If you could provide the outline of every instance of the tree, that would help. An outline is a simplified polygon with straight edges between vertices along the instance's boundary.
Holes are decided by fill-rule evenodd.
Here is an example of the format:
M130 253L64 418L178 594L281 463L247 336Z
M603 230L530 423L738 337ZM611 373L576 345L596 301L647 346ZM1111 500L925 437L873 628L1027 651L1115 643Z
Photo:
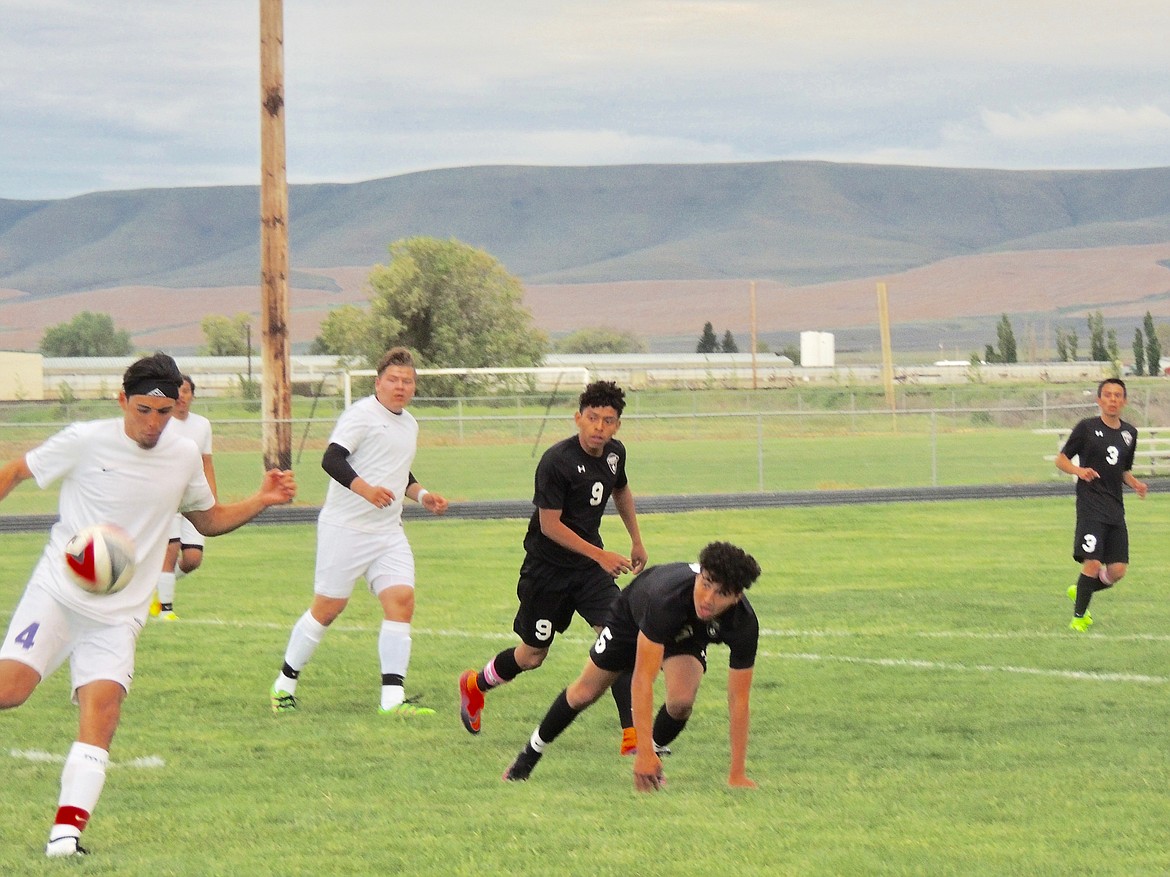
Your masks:
M353 362L369 359L375 345L373 335L373 322L369 314L361 308L352 304L345 304L331 310L322 322L319 333L312 343L309 351L313 354L325 354L338 356L342 361Z
M1134 375L1142 375L1145 371L1145 357L1146 349L1142 331L1140 328L1135 328L1134 333L1133 345L1134 363Z
M738 353L739 349L730 330L726 330L721 345L721 349L723 353Z
M1070 329L1067 334L1066 339L1067 348L1069 357L1069 361L1076 362L1078 357L1078 336L1075 329Z
M488 253L454 239L444 240L429 237L415 237L391 243L389 265L376 265L370 274L372 359L394 345L408 346L422 365L433 367L530 367L540 363L548 347L547 337L532 325L532 315L524 308L522 284ZM428 392L444 392L456 386L454 382L428 379Z
M711 322L707 321L704 325L701 337L696 348L696 353L713 353L718 351L719 343Z
M1018 362L1017 346L1013 330L1007 315L1003 314L997 328L997 333L999 361L1005 363L1014 363Z
M201 349L201 354L209 356L244 356L250 351L248 339L251 316L246 313L241 313L232 318L216 314L206 316L200 324L206 342Z
M1107 333L1106 351L1108 361L1115 363L1120 363L1120 349L1115 329L1109 329Z
M49 327L45 332L40 343L40 352L47 357L100 357L129 355L133 349L128 331L116 329L111 316L107 314L84 311L74 316L71 321Z
M1162 351L1161 340L1151 314L1148 310L1143 321L1145 329L1146 345L1146 356L1147 374L1152 376L1161 374L1161 363Z
M646 353L648 348L645 341L634 333L606 327L580 329L566 336L555 343L554 348L557 352L571 354L610 353L616 354L631 353Z
M1066 362L1070 360L1067 335L1061 327L1057 327L1056 332L1056 355L1058 360L1062 362Z
M1090 344L1090 361L1106 361L1110 359L1108 348L1107 349L1103 315L1100 310L1087 316Z

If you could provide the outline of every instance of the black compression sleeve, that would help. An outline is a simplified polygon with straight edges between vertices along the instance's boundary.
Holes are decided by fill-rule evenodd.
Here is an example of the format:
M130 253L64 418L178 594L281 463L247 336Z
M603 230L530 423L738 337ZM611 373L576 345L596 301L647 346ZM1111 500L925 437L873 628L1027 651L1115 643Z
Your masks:
M349 450L336 443L330 443L323 456L321 465L328 475L344 487L349 488L352 482L359 476L348 462Z

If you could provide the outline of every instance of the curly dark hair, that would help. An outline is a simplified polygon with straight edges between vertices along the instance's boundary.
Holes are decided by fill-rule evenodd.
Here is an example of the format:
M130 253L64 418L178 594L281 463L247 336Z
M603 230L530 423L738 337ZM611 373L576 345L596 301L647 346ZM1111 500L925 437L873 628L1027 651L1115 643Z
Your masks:
M625 405L624 391L613 381L597 381L587 385L579 397L579 411L583 411L590 407L595 408L612 407L620 417Z
M742 549L728 542L716 541L705 546L699 554L699 564L711 580L721 586L722 592L729 594L739 594L748 589L761 573L760 567L755 559Z
M139 359L127 368L123 377L123 389L127 392L138 383L143 380L151 380L162 381L175 384L176 388L182 383L182 376L173 358L165 353L159 351L150 356Z

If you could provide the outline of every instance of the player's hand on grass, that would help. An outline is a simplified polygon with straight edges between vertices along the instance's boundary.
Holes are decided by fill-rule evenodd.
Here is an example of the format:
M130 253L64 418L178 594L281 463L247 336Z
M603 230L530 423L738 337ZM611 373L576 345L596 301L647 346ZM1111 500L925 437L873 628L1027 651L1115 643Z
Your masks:
M665 785L665 778L661 760L653 750L645 753L640 748L636 755L633 769L634 775L634 786L636 791L649 792L657 791Z

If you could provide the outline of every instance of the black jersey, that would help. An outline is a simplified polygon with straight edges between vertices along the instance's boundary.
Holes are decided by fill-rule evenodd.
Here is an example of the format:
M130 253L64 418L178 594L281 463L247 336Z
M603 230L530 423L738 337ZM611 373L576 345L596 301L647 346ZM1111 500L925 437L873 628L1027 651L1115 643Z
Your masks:
M1068 458L1078 457L1080 466L1094 469L1100 477L1091 481L1076 480L1077 517L1114 524L1124 523L1123 484L1122 474L1132 468L1138 435L1137 429L1123 420L1118 428L1108 427L1099 416L1081 420L1073 429L1061 452Z
M759 628L758 619L746 595L721 615L707 621L701 621L695 612L694 601L695 579L699 572L698 564L670 563L652 567L637 576L620 594L611 611L609 626L615 639L636 639L639 631L652 641L665 646L669 654L672 648L687 643L697 643L701 649L712 643L725 643L730 649L729 666L733 669L753 668L758 646Z
M562 522L584 540L598 547L604 547L599 528L608 501L614 490L627 486L625 466L626 454L624 445L616 439L609 439L600 457L591 456L582 447L578 436L574 435L550 447L543 455L536 469L533 504L537 507L530 520L524 543L525 550L530 554L556 566L584 568L595 562L558 544L540 532L539 509L560 510Z

